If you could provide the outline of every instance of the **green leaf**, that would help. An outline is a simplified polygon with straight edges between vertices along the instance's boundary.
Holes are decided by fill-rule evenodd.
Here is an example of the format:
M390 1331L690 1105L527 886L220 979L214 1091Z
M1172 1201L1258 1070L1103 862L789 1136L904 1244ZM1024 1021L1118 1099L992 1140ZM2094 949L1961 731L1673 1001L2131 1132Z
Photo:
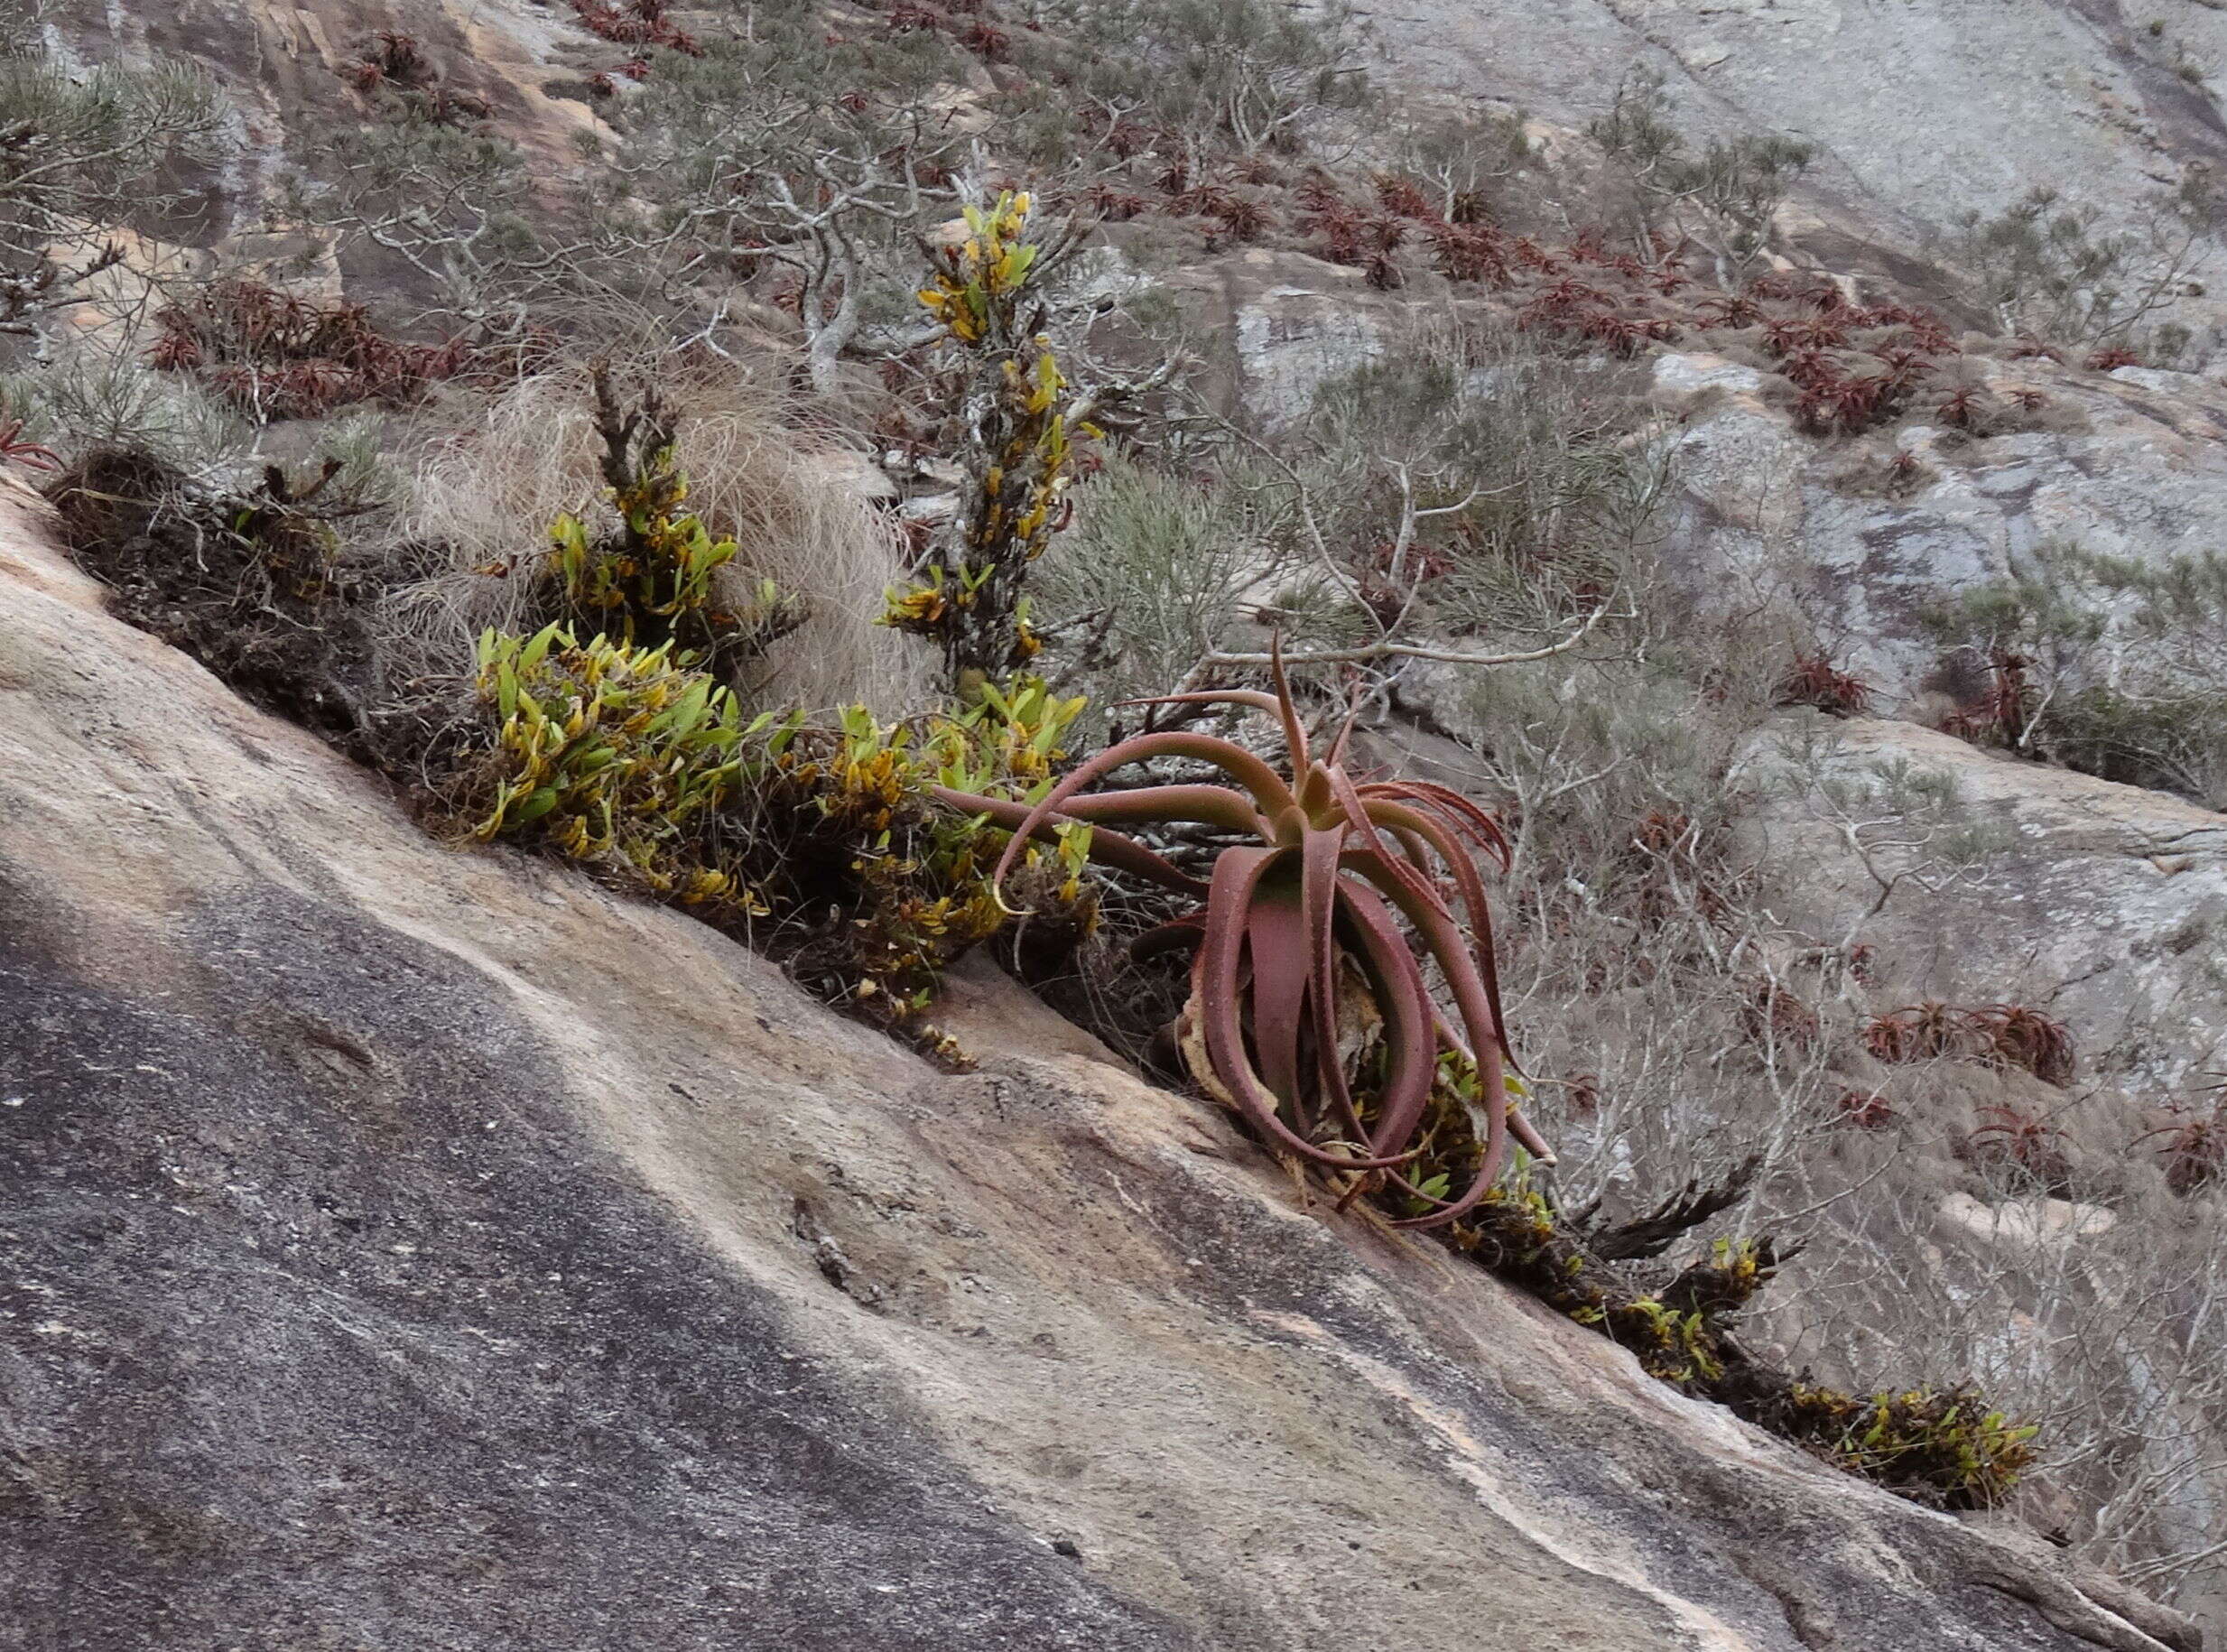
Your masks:
M545 786L535 791L510 818L510 824L520 825L529 823L549 813L560 799L556 787Z

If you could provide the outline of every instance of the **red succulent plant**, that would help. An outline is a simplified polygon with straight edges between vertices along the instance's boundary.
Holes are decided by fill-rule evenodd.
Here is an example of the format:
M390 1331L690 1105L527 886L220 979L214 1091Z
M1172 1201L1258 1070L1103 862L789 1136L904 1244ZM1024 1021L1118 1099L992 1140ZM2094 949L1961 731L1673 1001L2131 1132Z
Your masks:
M22 439L26 422L19 418L0 422L0 459L13 459L31 469L51 471L60 469L59 456L47 446Z
M1836 669L1824 655L1799 655L1777 685L1775 702L1782 706L1807 705L1840 716L1859 716L1869 707L1870 687L1854 674Z
M2063 1148L2065 1133L2033 1113L2009 1105L1992 1105L1979 1109L1980 1123L1965 1139L1965 1154L1972 1163L2011 1170L2048 1191L2061 1193L2069 1190L2073 1168Z
M1192 989L1178 1037L1192 1071L1276 1146L1330 1170L1383 1174L1420 1213L1397 1225L1431 1228L1454 1221L1483 1200L1505 1161L1509 1134L1551 1163L1552 1153L1508 1103L1506 1043L1479 854L1506 863L1507 843L1494 817L1452 790L1420 780L1354 781L1344 766L1350 720L1323 756L1313 754L1279 664L1274 693L1233 690L1172 696L1143 703L1230 704L1277 718L1290 756L1291 779L1237 742L1193 731L1163 730L1126 738L1078 766L1034 805L939 789L940 799L1014 832L997 875L1001 886L1029 839L1052 839L1071 824L1089 825L1089 857L1205 903L1139 940L1140 956L1192 946ZM1399 1173L1415 1160L1438 1094L1441 1049L1475 1067L1476 1087L1454 1086L1478 1146L1465 1189L1420 1187ZM1221 849L1203 884L1110 825L1180 822L1206 825L1251 840ZM1341 1047L1341 1030L1361 995L1382 1018L1383 1076L1373 1096L1357 1096ZM1159 757L1208 765L1224 783L1159 784L1087 794L1082 788L1127 765ZM1441 1010L1422 963L1434 966L1452 998L1461 1029Z
M2165 1142L2154 1151L2162 1162L2168 1190L2184 1197L2218 1181L2227 1169L2227 1097L2204 1112L2190 1112L2179 1102L2169 1108L2175 1121L2137 1138L2137 1145L2163 1137ZM2214 1085L2206 1088L2217 1090L2227 1086Z

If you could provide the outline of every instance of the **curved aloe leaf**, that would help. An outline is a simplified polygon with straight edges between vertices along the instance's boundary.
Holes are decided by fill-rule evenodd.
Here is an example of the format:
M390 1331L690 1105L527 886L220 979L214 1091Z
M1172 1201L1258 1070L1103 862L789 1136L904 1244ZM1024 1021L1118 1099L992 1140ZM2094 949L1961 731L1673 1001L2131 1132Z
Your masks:
M1002 884L1019 851L1020 844L1042 821L1054 816L1066 801L1092 780L1128 764L1156 756L1180 756L1208 763L1226 773L1250 795L1261 815L1277 818L1296 808L1289 787L1263 759L1226 739L1177 731L1139 735L1100 752L1065 775L1049 794L1036 803L998 864L993 881Z
M1350 880L1341 880L1340 899L1350 922L1353 951L1369 981L1384 1016L1387 1069L1380 1096L1378 1128L1370 1138L1371 1150L1382 1155L1413 1137L1425 1111L1435 1078L1437 1047L1429 990L1385 903L1368 889Z
M1277 1115L1276 1097L1267 1089L1245 1046L1239 980L1246 938L1245 911L1267 872L1292 851L1284 849L1243 847L1225 850L1216 864L1206 917L1206 943L1194 967L1195 1001L1210 1062L1232 1099L1256 1127L1280 1145L1312 1162L1347 1171L1394 1168L1412 1161L1413 1154L1375 1158L1341 1155L1301 1137Z
M1197 897L1204 895L1208 886L1133 839L1098 828L1091 834L1090 858L1180 893ZM946 804L970 814L985 814L1000 826L1015 833L1015 845L1029 840L1055 842L1062 817L1038 817L1039 812L1014 800L993 798L938 786L931 788L932 794ZM1008 845L1008 857L1016 851Z
M1397 803L1378 799L1362 804L1372 823L1395 832L1406 832L1424 841L1439 856L1455 883L1474 942L1473 951L1497 1033L1502 1058L1513 1061L1506 1035L1487 893L1473 860L1438 820ZM1428 894L1436 900L1434 888Z
M1246 907L1246 945L1251 970L1248 1018L1259 1071L1269 1091L1290 1109L1294 1126L1303 1132L1313 1126L1300 1087L1300 1050L1309 983L1306 914L1298 885L1291 878L1265 876Z

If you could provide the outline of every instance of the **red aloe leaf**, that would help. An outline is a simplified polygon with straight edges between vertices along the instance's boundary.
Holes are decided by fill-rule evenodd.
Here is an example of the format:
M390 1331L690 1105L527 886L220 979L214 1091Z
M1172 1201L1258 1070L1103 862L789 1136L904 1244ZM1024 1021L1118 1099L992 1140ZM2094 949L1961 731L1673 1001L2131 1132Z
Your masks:
M1119 790L1071 798L1059 808L1062 817L1090 822L1108 821L1127 823L1185 820L1267 838L1270 828L1241 794L1224 786L1211 784L1173 784Z
M1122 705L1166 705L1174 704L1237 705L1275 715L1281 722L1294 775L1303 775L1309 765L1306 737L1292 701L1257 690L1219 689L1126 700L1116 703Z
M1341 901L1351 926L1355 954L1369 981L1384 1019L1387 1055L1387 1074L1380 1096L1378 1128L1370 1140L1371 1150L1381 1154L1406 1147L1421 1122L1436 1076L1435 1007L1421 972L1387 907L1374 892L1354 882L1340 880Z
M1208 886L1133 839L1100 829L1093 829L1090 858L1185 895L1202 897ZM993 798L936 786L930 791L940 802L970 814L987 814L998 825L1015 833L1013 843L1007 847L1007 858L1016 856L1016 847L1030 838L1047 842L1055 841L1062 821L1056 816L1038 818L1037 812L1014 800ZM1001 860L998 881L1001 884L1007 868Z
M1467 941L1451 914L1431 892L1416 892L1413 870L1378 849L1342 856L1341 865L1366 879L1399 908L1447 981L1470 1035L1478 1075L1484 1118L1484 1150L1473 1184L1459 1198L1425 1217L1393 1224L1397 1226L1437 1226L1454 1220L1480 1202L1498 1175L1507 1154L1508 1107L1498 1023Z
M1298 886L1290 877L1265 877L1247 908L1247 943L1252 971L1249 1019L1259 1070L1269 1090L1291 1109L1294 1125L1304 1132L1311 1124L1300 1091L1300 1044L1309 980L1306 917Z
M1196 949L1204 942L1204 913L1193 913L1156 926L1137 937L1129 944L1128 956L1133 962L1143 962L1174 951Z
M1448 868L1464 907L1474 944L1471 950L1477 964L1502 1057L1512 1063L1513 1053L1507 1042L1487 895L1474 862L1447 828L1432 816L1381 798L1364 805L1371 821L1389 831L1409 833L1427 842ZM1435 888L1419 889L1451 920Z
M1298 715L1286 673L1282 661L1280 633L1271 633L1270 672L1274 691L1275 710L1281 722L1294 777L1313 766L1304 724Z
M1227 849L1218 858L1212 878L1206 921L1207 940L1194 968L1194 998L1211 1064L1242 1112L1265 1136L1310 1161L1342 1170L1389 1169L1410 1161L1412 1155L1374 1159L1342 1156L1300 1137L1276 1113L1276 1098L1266 1090L1245 1046L1239 978L1246 933L1245 914L1263 877L1290 850L1245 847Z
M1342 831L1309 830L1302 840L1302 881L1317 1063L1321 1085L1336 1117L1360 1140L1367 1137L1345 1075L1339 1051L1336 980L1336 918L1339 893L1338 868Z
M1450 788L1429 781L1402 780L1370 782L1357 788L1365 800L1400 803L1438 819L1460 838L1497 859L1502 871L1508 869L1510 849L1500 822L1490 812Z
M1137 736L1101 751L1064 776L1050 794L1035 805L999 862L992 881L1001 886L1017 858L1022 840L1034 833L1036 824L1054 817L1062 804L1093 779L1131 763L1156 756L1181 756L1209 763L1226 773L1249 794L1262 814L1277 818L1296 808L1289 787L1262 759L1232 742L1213 737L1174 731Z

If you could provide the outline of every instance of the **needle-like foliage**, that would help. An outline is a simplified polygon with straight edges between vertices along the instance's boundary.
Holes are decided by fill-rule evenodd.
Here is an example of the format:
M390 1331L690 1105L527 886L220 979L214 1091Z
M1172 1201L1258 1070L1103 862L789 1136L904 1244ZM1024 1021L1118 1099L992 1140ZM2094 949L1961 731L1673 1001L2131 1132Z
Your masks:
M1509 1108L1506 1044L1479 854L1507 864L1508 844L1490 813L1448 788L1421 781L1353 781L1343 764L1350 723L1322 757L1314 756L1279 664L1274 694L1237 690L1174 696L1159 702L1232 703L1276 717L1289 749L1291 779L1234 741L1192 731L1152 731L1116 744L1079 766L1034 805L944 789L942 800L1013 831L999 882L1031 839L1047 839L1067 821L1090 825L1090 858L1204 902L1200 909L1141 938L1140 951L1195 946L1192 998L1181 1041L1195 1072L1277 1146L1331 1170L1386 1176L1418 1214L1400 1225L1442 1227L1475 1208L1502 1169L1511 1129L1529 1150L1551 1159L1540 1139ZM1183 821L1253 839L1221 850L1203 883L1111 827ZM1477 1147L1464 1188L1408 1179L1435 1105L1463 1108ZM1085 794L1090 783L1132 762L1183 758L1217 768L1227 784L1167 784ZM1381 1023L1383 1078L1372 1095L1356 1095L1341 1046L1364 994ZM1441 1048L1475 1064L1476 1086L1439 1083ZM1456 1015L1443 1014L1409 935L1441 977Z

